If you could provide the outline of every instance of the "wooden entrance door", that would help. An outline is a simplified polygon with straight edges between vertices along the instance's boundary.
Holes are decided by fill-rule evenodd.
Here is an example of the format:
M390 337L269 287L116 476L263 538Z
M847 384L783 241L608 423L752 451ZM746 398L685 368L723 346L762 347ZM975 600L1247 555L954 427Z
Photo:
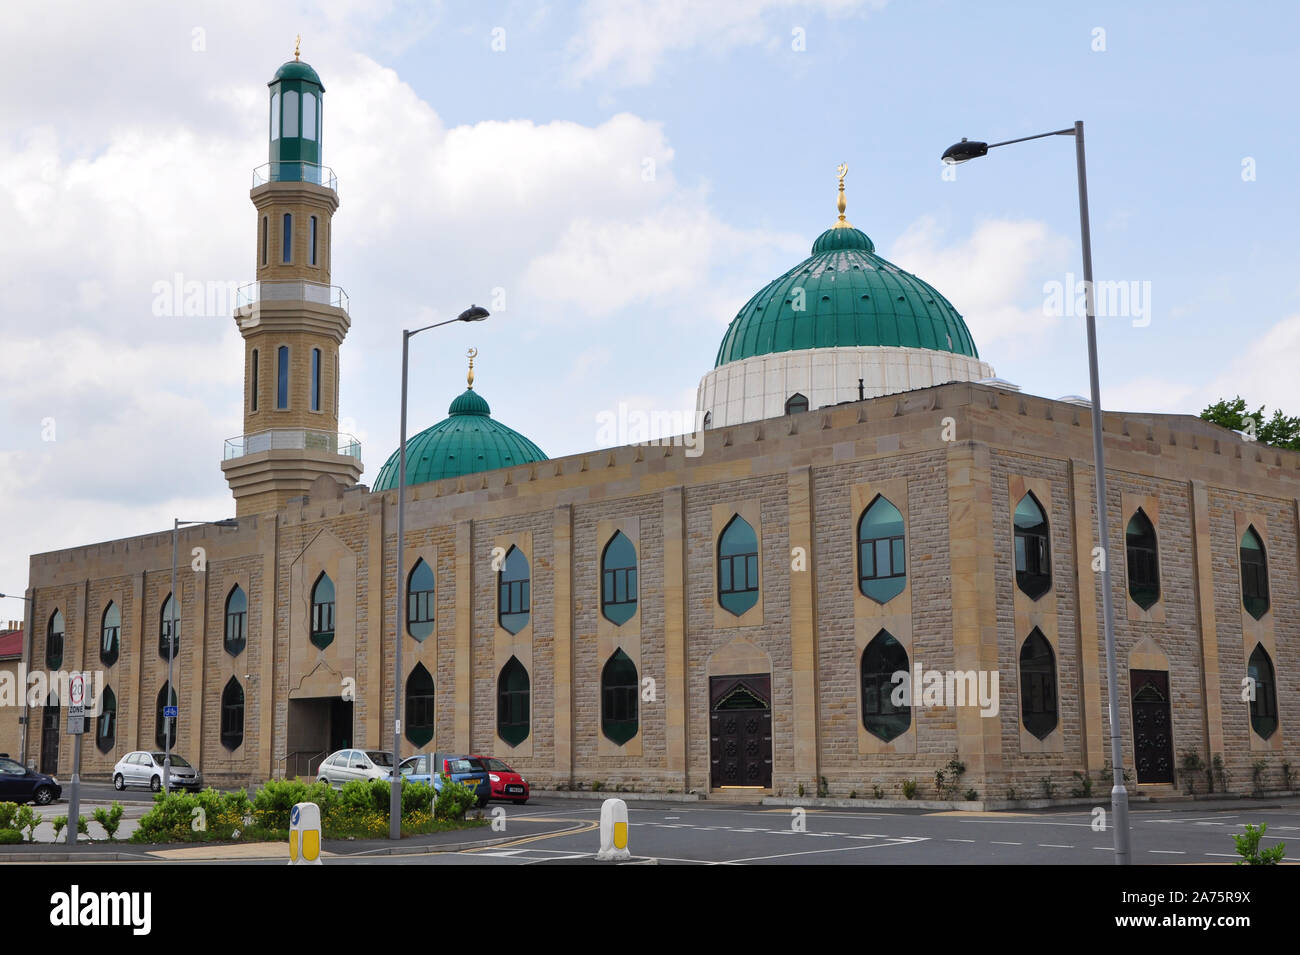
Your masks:
M772 780L772 741L769 673L738 676L710 678L711 787L746 786L770 788Z
M56 696L52 693L43 709L42 722L40 772L49 775L57 775L60 736L61 732L60 722L61 708Z
M1174 779L1172 729L1168 671L1130 670L1132 697L1131 695L1137 779L1138 783L1172 783Z

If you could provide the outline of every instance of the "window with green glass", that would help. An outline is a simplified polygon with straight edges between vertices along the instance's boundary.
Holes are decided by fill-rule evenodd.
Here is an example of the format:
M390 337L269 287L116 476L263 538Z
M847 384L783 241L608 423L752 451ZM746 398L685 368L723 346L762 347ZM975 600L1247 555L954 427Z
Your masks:
M1139 507L1130 520L1126 529L1126 549L1129 590L1130 597L1145 611L1158 601L1160 593L1157 541L1154 526L1143 510Z
M807 412L809 409L809 402L806 396L800 393L795 393L785 402L785 411L786 415Z
M60 610L56 609L51 616L47 628L47 638L45 652L46 667L52 671L60 669L63 661L65 629L64 618Z
M530 732L530 680L528 672L517 658L512 656L502 668L498 682L498 709L497 732L499 737L511 746L517 746L527 738Z
M159 644L159 656L164 659L174 658L179 655L180 622L177 604L173 595L169 594L164 601L160 613Z
M101 617L100 661L106 666L113 666L119 657L120 651L120 641L121 619L120 612L115 603L111 600Z
M906 586L905 539L904 523L901 513L887 498L878 495L860 517L858 528L858 549L859 583L862 594L882 604L899 595Z
M757 538L752 526L741 516L735 515L723 530L718 543L718 599L723 608L739 617L757 604L759 593L758 551Z
M335 587L329 575L322 571L312 589L312 611L310 641L322 651L333 642L335 634Z
M517 547L512 546L507 553L498 576L499 616L500 625L510 633L517 634L528 624L530 617L530 570L528 560Z
M103 691L100 703L100 713L96 720L95 729L95 736L96 746L103 754L114 750L117 720L117 703L115 695L111 688L106 686Z
M1051 588L1050 535L1046 515L1034 494L1029 491L1018 503L1014 516L1014 536L1016 579L1018 588L1032 599L1037 600Z
M1243 606L1254 619L1261 619L1268 610L1270 605L1267 559L1264 543L1252 524L1241 538L1239 553L1240 559Z
M429 565L421 558L416 563L408 576L407 595L407 630L413 638L421 643L434 632L435 596L435 576Z
M1054 653L1050 644L1036 626L1022 645L1019 657L1022 721L1026 730L1039 739L1045 739L1056 727L1059 722Z
M236 583L227 596L225 607L224 650L232 657L238 656L246 647L248 606L247 597L241 586Z
M245 693L237 678L231 676L222 693L221 704L220 739L224 748L232 752L242 744L244 736L244 721Z
M872 735L885 742L890 742L907 731L911 724L910 704L895 701L895 691L900 682L894 678L896 673L902 673L905 680L909 678L909 661L907 652L898 640L886 630L881 630L864 649L860 664L862 712L863 727Z
M1278 718L1275 671L1270 656L1261 644L1257 644L1248 661L1248 674L1254 694L1249 706L1251 726L1254 732L1264 739L1270 738L1278 727Z
M622 745L633 738L638 730L639 681L634 663L622 649L618 649L608 660L602 672L601 683L601 732L614 743Z
M616 625L622 625L635 615L637 606L637 554L632 542L619 530L613 536L606 546L602 555L601 572L602 581L601 606L603 615Z
M417 663L408 677L405 688L405 703L406 715L405 736L416 747L427 745L434 737L434 713L435 687L433 677L422 663Z
M177 695L170 685L165 683L159 692L156 703L156 724L155 741L158 749L162 750L175 747L177 736L178 717L166 717L164 707L177 705Z

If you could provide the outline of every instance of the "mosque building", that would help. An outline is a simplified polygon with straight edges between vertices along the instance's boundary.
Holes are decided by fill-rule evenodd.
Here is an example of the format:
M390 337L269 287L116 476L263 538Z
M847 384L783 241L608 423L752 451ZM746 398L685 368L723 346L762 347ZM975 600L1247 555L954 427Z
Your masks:
M935 773L955 757L966 766L961 786L988 800L1069 788L1078 773L1098 777L1108 761L1107 693L1098 553L1111 561L1124 759L1140 791L1178 788L1183 754L1220 755L1239 786L1261 759L1273 783L1300 754L1288 728L1300 705L1300 455L1256 444L1193 416L1105 412L1110 540L1098 545L1089 408L1027 394L993 376L956 307L931 285L878 256L871 239L847 221L842 167L837 220L813 242L810 256L758 291L736 314L698 388L701 454L671 443L606 448L554 459L506 424L511 408L470 376L442 419L408 441L404 566L396 567L398 455L390 456L366 488L358 443L338 432L340 351L351 323L348 300L332 282L330 253L339 192L321 153L324 87L315 70L295 57L269 81L269 160L254 182L256 280L233 316L244 343L244 434L227 442L221 466L234 498L237 526L183 528L178 593L171 593L171 531L33 555L30 564L27 666L105 672L101 706L83 750L83 775L107 778L122 755L168 741L218 786L316 774L325 755L342 748L392 749L395 639L402 640L402 754L439 750L500 756L542 789L591 785L739 797L796 792L898 796L909 779L932 798ZM29 710L22 758L67 775L73 755L54 695Z

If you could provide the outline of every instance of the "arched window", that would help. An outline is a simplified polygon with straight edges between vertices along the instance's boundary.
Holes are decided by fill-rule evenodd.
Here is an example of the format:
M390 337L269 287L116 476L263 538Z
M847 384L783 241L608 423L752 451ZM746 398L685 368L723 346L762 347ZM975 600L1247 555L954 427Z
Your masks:
M707 430L712 427L712 417L711 410L705 413L703 421L703 428Z
M268 249L268 217L263 215L261 226L261 265L267 265Z
M405 736L412 744L418 747L428 744L434 737L434 715L435 687L433 678L422 663L417 663L408 678L405 689L406 709L406 721Z
M317 115L315 94L305 91L302 95L302 139L316 140L316 123Z
M1275 672L1270 656L1261 644L1257 644L1248 661L1248 675L1253 682L1254 695L1249 706L1252 729L1263 739L1269 739L1277 729L1278 721Z
M283 98L283 136L288 137L296 137L300 136L298 109L299 102L297 91L284 91Z
M311 411L320 411L321 379L321 354L320 349L312 349L311 380Z
M278 91L272 94L271 103L271 119L270 123L271 127L270 139L273 141L280 139L280 94ZM272 173L272 179L279 178L273 168Z
M1243 604L1248 613L1258 621L1268 611L1270 604L1267 559L1264 543L1252 524L1242 537L1240 544L1240 558Z
M64 618L60 610L56 609L51 616L47 628L47 639L45 651L45 658L47 670L60 670L63 661L65 628Z
M292 262L292 214L284 213L282 221L282 262L288 264Z
M172 594L168 594L164 601L160 612L159 651L160 656L164 659L174 658L179 655L180 622L177 604Z
M108 753L114 748L117 722L117 703L115 695L110 687L105 687L100 700L100 713L96 721L95 738L97 748L104 753Z
M498 682L498 713L497 732L500 738L512 746L516 746L529 736L530 728L530 679L527 671L518 659L512 656L502 668Z
M1039 739L1045 739L1058 725L1058 711L1054 654L1050 644L1036 626L1022 645L1019 659L1022 721L1026 730Z
M718 599L723 608L737 616L741 616L757 603L759 591L758 558L757 538L752 526L741 516L735 515L723 530L718 543Z
M904 521L899 510L885 497L878 495L860 517L858 528L858 549L859 583L862 594L882 604L899 595L905 587L906 581Z
M335 588L331 578L322 571L312 589L312 612L310 641L322 651L333 642L335 633Z
M499 621L501 626L512 634L517 634L528 624L530 617L530 572L528 560L517 547L512 546L506 556L498 575L499 587Z
M317 216L311 216L309 222L309 263L313 266L317 266Z
M247 641L247 595L237 583L229 593L226 601L225 612L224 647L226 652L233 657L238 656L245 648Z
M156 727L155 740L157 748L161 750L168 748L168 742L170 736L170 747L174 748L176 743L178 727L178 717L165 717L164 707L177 705L177 697L175 692L168 684L164 684L158 695L156 705Z
M232 676L227 683L223 691L221 701L220 737L223 747L232 752L242 744L244 735L244 715L245 693L237 679Z
M1019 502L1015 511L1015 560L1017 585L1029 598L1037 600L1051 588L1051 577L1049 530L1046 516L1036 497L1029 491Z
M638 729L638 713L639 683L636 668L633 662L622 649L618 649L609 659L603 670L601 680L601 732L614 743L622 745L634 737Z
M423 559L419 559L408 576L407 599L407 630L415 640L422 642L434 633L435 605L435 577L433 571Z
M1149 609L1160 597L1157 538L1152 523L1140 507L1129 521L1126 531L1126 548L1130 597L1144 610Z
M863 727L870 733L884 742L890 742L907 731L911 724L910 703L901 702L902 697L896 697L895 691L901 685L894 678L894 674L900 672L908 677L910 668L907 651L888 631L881 630L863 651L860 666Z
M119 657L120 649L120 637L121 619L120 612L115 603L110 601L102 616L101 623L100 660L106 666L113 666Z
M283 410L288 408L289 358L289 347L282 345L277 348L277 409Z
M259 372L259 349L252 349L251 372L251 398L250 407L252 412L256 412L258 408Z
M610 539L603 552L601 568L602 574L601 608L604 616L616 625L622 625L635 615L638 597L637 572L637 555L633 543L619 530Z
M807 398L801 393L795 393L789 397L785 404L785 415L793 414L805 412L809 410L809 403Z

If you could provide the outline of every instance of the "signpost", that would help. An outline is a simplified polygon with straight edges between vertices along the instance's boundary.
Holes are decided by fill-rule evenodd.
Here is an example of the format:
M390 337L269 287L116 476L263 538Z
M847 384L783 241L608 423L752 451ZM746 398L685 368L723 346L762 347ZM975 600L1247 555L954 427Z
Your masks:
M75 847L79 832L79 814L81 741L85 731L86 675L81 673L72 674L69 680L68 733L74 735L74 751L73 770L69 798L68 832L67 841L68 845Z

